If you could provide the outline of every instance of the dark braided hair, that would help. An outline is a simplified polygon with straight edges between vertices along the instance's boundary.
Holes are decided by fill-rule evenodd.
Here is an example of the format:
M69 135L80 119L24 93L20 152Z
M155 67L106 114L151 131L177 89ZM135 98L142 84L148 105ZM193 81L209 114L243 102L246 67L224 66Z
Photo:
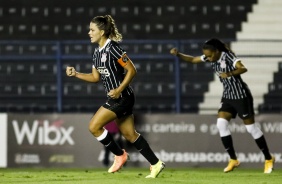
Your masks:
M232 50L224 43L220 40L216 38L212 38L212 39L207 40L203 45L202 49L205 50L209 50L214 51L218 50L222 52L222 51L225 52L230 52L234 54Z

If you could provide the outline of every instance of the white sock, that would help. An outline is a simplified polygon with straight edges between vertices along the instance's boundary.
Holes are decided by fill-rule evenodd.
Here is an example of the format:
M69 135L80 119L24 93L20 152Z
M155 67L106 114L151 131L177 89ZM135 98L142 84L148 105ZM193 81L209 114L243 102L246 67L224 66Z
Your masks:
M228 127L228 121L226 119L222 118L218 118L217 121L217 127L219 131L220 137L224 137L230 135L231 135L231 133Z
M252 136L255 140L256 139L260 138L263 134L263 133L257 125L258 124L253 123L255 124L245 125L247 130Z
M104 132L99 136L95 138L99 141L100 141L106 138L107 134L108 134L108 130L104 129Z

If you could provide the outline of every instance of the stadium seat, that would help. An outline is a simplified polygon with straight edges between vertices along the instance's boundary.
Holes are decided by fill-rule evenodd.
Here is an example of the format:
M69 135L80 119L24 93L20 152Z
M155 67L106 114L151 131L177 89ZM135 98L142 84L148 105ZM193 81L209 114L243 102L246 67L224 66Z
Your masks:
M121 26L121 30L124 35L126 35L126 38L129 39L136 39L140 37L140 36L144 38L150 38L150 33L151 25L149 23L145 22L145 23L140 22L137 22L130 24L123 23L119 26Z
M19 95L19 91L20 91L19 87L16 85L0 85L0 98L12 97L15 96Z
M1 75L6 75L8 73L9 67L9 63L4 61L1 61L0 64L0 75L3 76Z
M142 16L145 15L149 17L153 17L158 16L158 12L157 8L159 8L155 5L146 5L142 6L138 6L138 16Z
M68 44L64 44L63 47L62 54L71 55L91 55L93 53L93 49L89 43L86 44L80 43L76 44L72 44L70 45Z
M15 21L19 19L19 17L22 17L23 15L23 10L22 12L23 7L21 7L21 5L16 3L12 5L5 5L5 4L4 2L1 9L2 11L1 15L3 19L4 18L3 20L2 18L2 21L7 22L10 20L14 20ZM9 19L8 21L7 19L6 18L8 18L9 16Z
M10 72L8 73L15 75L29 75L31 72L31 66L26 62L19 62L17 63L10 63Z
M11 25L7 23L8 24L4 24L0 25L0 38L5 39L10 39L12 38L11 33L12 25Z
M175 83L162 83L160 84L161 90L161 96L165 96L174 97L176 93L176 87Z
M135 84L135 89L134 87L136 94L136 95L141 96L159 96L159 95L161 92L161 86L157 84L151 83L142 83L140 84Z
M22 47L20 45L10 44L4 44L2 45L1 43L0 49L1 55L12 55L12 56L21 54Z
M274 75L273 79L273 83L268 84L268 93L263 96L264 100L264 102L263 103L259 105L258 110L261 113L281 113L282 111L282 82L281 84L282 78L282 67L281 69L282 62L280 62L278 71L273 74Z
M31 66L31 74L42 75L40 74L49 75L47 74L52 75L56 75L57 73L57 68L56 64L54 60L47 60L43 62L34 62Z
M44 97L48 96L46 97L57 97L57 90L58 92L57 85L55 84L42 84L42 96Z
M156 73L159 72L157 73L162 73L172 75L174 74L174 62L172 61L167 61L163 60L160 62L155 61L150 64L150 72Z
M29 85L21 85L20 87L20 91L19 95L23 97L31 96L34 97L39 97L43 95L42 89L41 85L27 84Z
M117 17L117 19L121 21L123 20L127 21L128 19L128 17L132 17L136 15L138 13L135 9L135 7L129 4L130 5L117 5L111 8L112 15L113 17Z

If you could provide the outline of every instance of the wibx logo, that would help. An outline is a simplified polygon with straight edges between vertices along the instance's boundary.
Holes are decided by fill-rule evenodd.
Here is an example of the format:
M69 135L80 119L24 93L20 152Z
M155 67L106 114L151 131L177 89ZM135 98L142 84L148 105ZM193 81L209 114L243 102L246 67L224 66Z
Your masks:
M64 127L63 128L62 123L54 122L52 124L47 120L40 121L36 120L30 123L26 120L21 123L16 120L13 120L12 123L13 129L15 134L16 140L19 145L21 145L26 142L31 145L35 144L44 145L63 145L65 144L74 145L75 143L72 137L72 134L74 130L74 126Z

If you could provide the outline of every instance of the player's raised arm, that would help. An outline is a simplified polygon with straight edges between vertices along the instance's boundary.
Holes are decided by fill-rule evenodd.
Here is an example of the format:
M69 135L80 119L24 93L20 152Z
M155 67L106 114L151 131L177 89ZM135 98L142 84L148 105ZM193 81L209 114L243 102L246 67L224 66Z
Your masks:
M196 57L182 53L179 52L176 48L172 48L170 51L170 55L171 54L178 57L183 60L187 62L195 63L199 63L202 62L201 58L200 56L196 56Z

